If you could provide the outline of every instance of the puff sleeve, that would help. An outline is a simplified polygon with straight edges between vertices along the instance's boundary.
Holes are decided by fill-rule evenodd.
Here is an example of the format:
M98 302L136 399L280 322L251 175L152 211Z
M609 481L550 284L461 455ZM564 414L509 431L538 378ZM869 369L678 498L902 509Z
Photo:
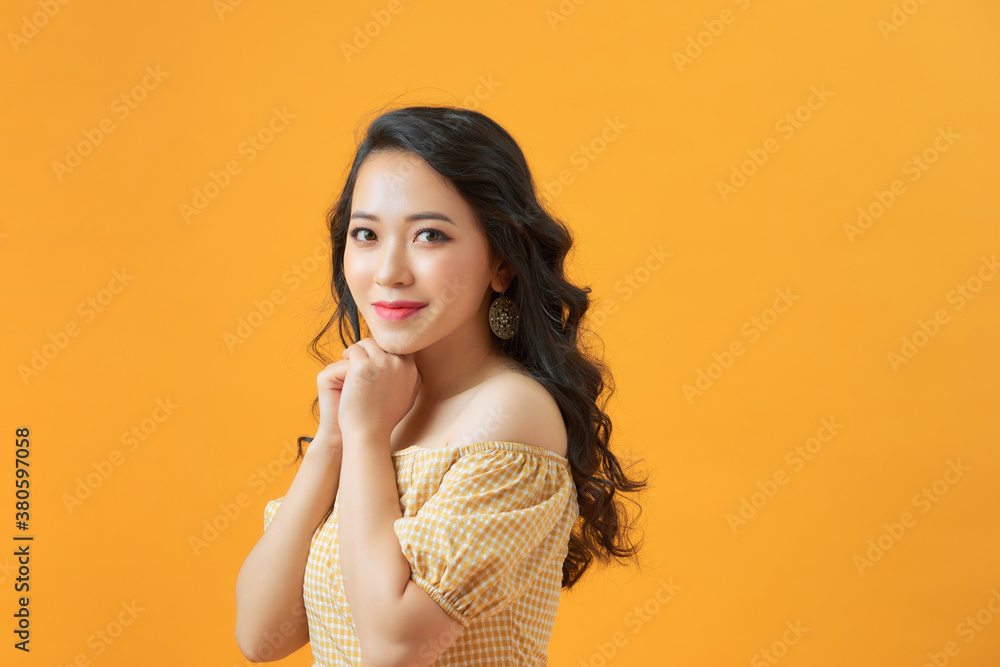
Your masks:
M515 600L547 568L557 568L560 572L576 510L576 491L567 461L557 456L546 457L523 449L472 449L455 460L442 476L439 486L411 517L405 514L393 524L404 555L411 565L411 578L454 619L466 627L477 619L494 615Z
M280 497L269 501L265 506L264 515L264 529L265 531L274 517L280 504L284 497Z

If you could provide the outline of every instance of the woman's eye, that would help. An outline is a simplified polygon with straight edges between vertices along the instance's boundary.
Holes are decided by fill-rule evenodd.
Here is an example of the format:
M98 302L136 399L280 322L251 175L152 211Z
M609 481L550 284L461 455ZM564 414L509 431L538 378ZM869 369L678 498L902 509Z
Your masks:
M446 238L444 234L439 231L435 229L427 228L429 229L423 229L418 232L418 236L425 233L429 233L432 234L432 238L429 240L432 242L437 239L442 239Z
M358 239L358 234L365 232L371 232L369 228L357 227L350 231L350 236L355 239L363 241L367 239Z

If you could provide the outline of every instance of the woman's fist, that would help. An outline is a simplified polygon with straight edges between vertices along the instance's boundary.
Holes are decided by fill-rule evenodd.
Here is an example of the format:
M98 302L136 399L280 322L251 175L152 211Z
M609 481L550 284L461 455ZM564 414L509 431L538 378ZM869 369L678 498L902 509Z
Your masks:
M421 376L411 355L399 355L386 352L370 336L349 347L343 353L349 363L339 407L338 422L350 440L367 441L371 439L388 440L394 428L413 406L421 381Z

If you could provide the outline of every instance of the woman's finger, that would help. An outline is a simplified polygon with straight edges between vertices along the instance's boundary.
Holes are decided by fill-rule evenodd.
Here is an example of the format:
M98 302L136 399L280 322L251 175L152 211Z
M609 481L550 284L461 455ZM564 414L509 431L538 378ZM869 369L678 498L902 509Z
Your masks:
M357 342L353 347L355 347L363 354L367 357L374 359L378 359L386 354L377 344L372 337L366 337Z

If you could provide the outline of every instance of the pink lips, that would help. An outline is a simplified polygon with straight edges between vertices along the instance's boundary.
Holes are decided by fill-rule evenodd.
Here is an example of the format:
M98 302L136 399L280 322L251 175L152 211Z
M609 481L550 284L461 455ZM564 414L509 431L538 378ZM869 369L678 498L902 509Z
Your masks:
M372 304L376 312L383 319L391 321L399 321L407 318L415 314L420 310L427 305L419 302L409 301L382 301Z

